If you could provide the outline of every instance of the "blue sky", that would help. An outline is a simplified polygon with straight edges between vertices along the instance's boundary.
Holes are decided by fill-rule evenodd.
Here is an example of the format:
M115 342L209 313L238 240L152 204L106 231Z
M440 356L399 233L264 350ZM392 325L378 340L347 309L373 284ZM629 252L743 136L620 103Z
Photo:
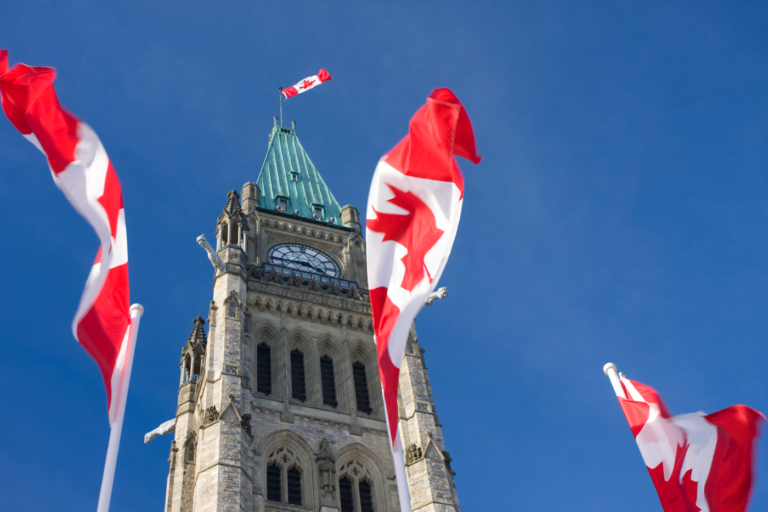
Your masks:
M661 511L650 479L601 366L611 360L630 377L657 387L674 413L717 410L740 402L768 412L768 175L768 6L759 2L300 2L102 2L6 1L0 16L0 48L8 48L11 61L58 67L57 91L63 104L98 131L123 184L128 226L132 300L145 305L113 498L112 511L157 510L163 504L170 438L143 445L142 435L175 414L179 353L197 315L205 316L211 296L211 266L194 237L212 233L229 191L257 178L278 104L277 90L326 67L334 81L286 103L285 121L297 120L299 138L339 201L363 208L376 160L405 134L408 120L433 87L450 87L463 101L474 124L483 161L478 167L462 162L466 180L465 209L453 253L440 284L449 288L449 298L422 312L417 321L463 509ZM0 236L3 240L0 306L4 316L0 372L4 421L0 422L0 470L4 509L93 511L96 505L108 435L105 394L97 367L71 337L70 322L99 242L53 184L42 156L0 119ZM768 446L761 440L752 510L768 509Z

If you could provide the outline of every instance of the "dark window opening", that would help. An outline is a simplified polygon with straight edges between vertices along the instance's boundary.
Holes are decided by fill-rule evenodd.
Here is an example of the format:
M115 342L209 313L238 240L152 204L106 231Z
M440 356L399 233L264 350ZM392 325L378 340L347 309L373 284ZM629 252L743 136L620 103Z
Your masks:
M196 449L196 442L191 442L186 445L185 456L185 461L189 463L195 463Z
M320 357L321 376L323 399L323 403L333 407L337 407L338 403L336 396L334 373L333 360L327 356Z
M365 364L364 366L360 361L353 364L353 374L357 406L357 410L371 415L372 410L370 403Z
M314 206L313 209L313 218L320 220L323 219L323 208L320 206Z
M302 402L306 400L306 390L304 364L304 354L298 350L293 350L291 353L291 371L292 393L292 397L295 399L301 400Z
M267 468L267 500L279 502L281 501L281 468L274 464L270 464Z
M292 468L287 470L287 479L288 501L289 504L298 505L302 505L301 486L301 473L299 469L295 468Z
M371 484L365 481L360 481L358 487L360 499L360 504L361 512L374 512L372 492Z
M257 348L257 391L269 395L271 392L271 384L272 380L271 375L271 350L269 346L265 344L260 344Z
M354 512L354 502L352 486L352 481L345 477L344 477L339 480L340 503L341 505L341 512Z
M277 210L280 211L287 211L288 209L288 202L286 199L282 198L277 198Z

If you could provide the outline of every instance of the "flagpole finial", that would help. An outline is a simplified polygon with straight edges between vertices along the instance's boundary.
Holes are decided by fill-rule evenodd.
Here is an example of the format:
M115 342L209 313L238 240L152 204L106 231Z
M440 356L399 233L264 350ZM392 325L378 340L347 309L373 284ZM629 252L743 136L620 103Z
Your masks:
M611 362L604 364L603 370L606 376L610 375L609 374L609 370L614 369L612 370L617 371L617 368L615 364Z
M136 303L132 305L131 304L129 311L131 317L139 317L143 316L144 312L144 307L140 304Z

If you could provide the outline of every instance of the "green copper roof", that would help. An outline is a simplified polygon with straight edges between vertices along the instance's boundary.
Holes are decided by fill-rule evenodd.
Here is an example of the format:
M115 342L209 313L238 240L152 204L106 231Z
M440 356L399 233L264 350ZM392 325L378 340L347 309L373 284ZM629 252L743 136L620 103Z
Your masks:
M300 143L294 125L293 129L275 126L269 136L269 148L258 178L257 183L261 191L261 209L277 210L279 198L287 199L288 203L286 213L295 214L304 218L313 218L315 205L323 208L322 221L344 226L341 220L341 208Z

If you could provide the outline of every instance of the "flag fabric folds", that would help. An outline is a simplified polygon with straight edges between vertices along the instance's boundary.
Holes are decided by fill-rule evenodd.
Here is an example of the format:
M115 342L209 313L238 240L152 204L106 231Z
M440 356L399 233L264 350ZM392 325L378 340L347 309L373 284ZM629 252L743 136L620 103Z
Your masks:
M736 405L708 415L701 412L671 416L658 393L652 388L621 375L614 384L614 388L660 499L664 512L746 512L753 479L753 451L759 428L765 417L759 412L744 405Z
M375 337L389 433L397 470L403 470L398 479L402 511L411 510L404 475L402 447L398 435L398 406L397 401L399 373L411 324L428 296L435 288L449 256L458 227L463 201L464 185L462 175L454 155L479 163L472 125L463 105L449 89L435 89L410 121L408 135L380 160L375 171L369 194L366 226L367 266Z
M321 69L317 75L311 76L288 88L282 89L282 92L287 99L307 91L323 83L323 82L332 80L331 76L325 69Z
M77 211L91 224L101 243L86 283L72 326L74 337L99 365L106 387L110 425L117 420L121 400L115 398L123 391L119 386L127 386L120 377L128 364L130 336L127 240L121 185L103 146L93 130L60 106L53 84L56 74L51 67L35 67L19 64L8 70L8 50L0 50L0 95L3 111L19 132L45 154L54 181Z

